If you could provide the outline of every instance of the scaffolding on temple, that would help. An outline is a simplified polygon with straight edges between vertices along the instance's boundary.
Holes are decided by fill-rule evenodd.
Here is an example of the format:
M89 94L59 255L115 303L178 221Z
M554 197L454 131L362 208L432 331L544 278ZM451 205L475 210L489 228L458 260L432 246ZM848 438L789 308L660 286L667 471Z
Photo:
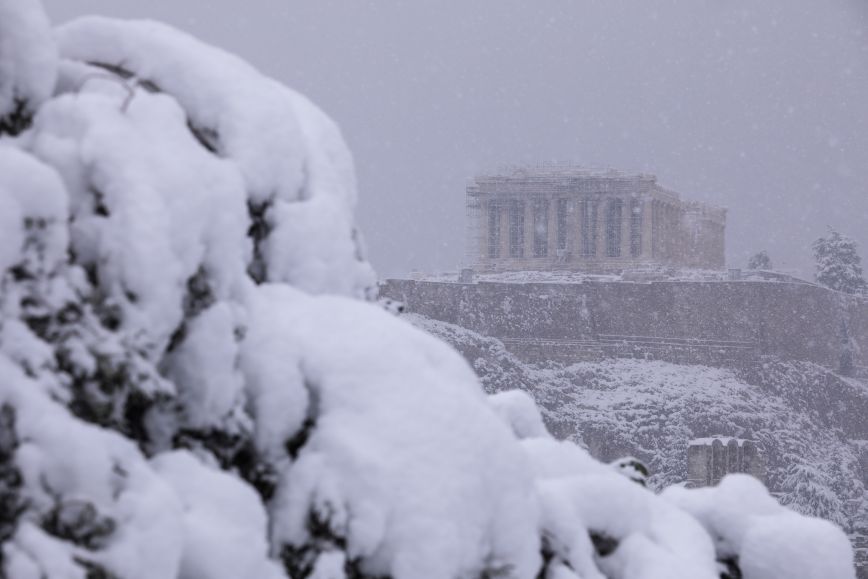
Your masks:
M483 246L483 228L481 223L482 215L482 202L480 198L478 189L468 185L466 192L465 233L465 255L462 269L474 267L478 262Z

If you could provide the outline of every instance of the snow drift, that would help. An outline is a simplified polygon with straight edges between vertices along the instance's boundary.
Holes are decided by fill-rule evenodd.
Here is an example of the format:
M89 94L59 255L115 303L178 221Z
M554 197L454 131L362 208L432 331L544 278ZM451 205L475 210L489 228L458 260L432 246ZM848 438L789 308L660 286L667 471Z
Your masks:
M733 568L744 558L744 577L765 577L787 551L768 525L715 547L714 495L692 491L659 496L570 443L551 438L533 402L519 394L487 398L468 364L451 348L369 302L373 277L354 224L355 185L351 158L335 125L315 106L238 59L159 23L87 18L62 26L53 37L38 3L0 0L0 460L0 564L6 577L204 578L279 577L432 579L514 577L716 577L723 562ZM790 577L852 577L849 546L840 531L788 513L801 555L835 564L793 567Z

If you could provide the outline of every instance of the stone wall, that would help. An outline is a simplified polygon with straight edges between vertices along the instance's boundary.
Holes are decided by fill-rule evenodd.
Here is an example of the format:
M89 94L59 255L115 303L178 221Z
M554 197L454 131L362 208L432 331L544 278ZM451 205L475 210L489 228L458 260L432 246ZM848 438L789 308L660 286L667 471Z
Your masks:
M757 444L753 441L727 437L715 437L692 440L688 447L688 476L687 487L696 488L717 485L725 475L733 473L743 473L750 474L766 484L766 467L765 462Z
M844 374L868 375L868 301L810 284L750 281L717 282L663 281L659 282L509 283L482 282L467 284L403 280L388 280L381 285L381 295L403 302L408 311L455 324L501 340L517 355L529 361L598 359L602 357L635 357L720 366L741 366L766 355L814 362Z

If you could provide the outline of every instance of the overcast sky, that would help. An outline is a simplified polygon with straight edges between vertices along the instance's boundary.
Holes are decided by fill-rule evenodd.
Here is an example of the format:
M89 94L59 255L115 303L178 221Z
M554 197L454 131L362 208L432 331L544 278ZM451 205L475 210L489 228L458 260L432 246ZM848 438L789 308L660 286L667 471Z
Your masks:
M868 259L868 2L864 0L340 0L44 0L55 23L88 13L160 19L241 55L263 71L309 96L338 121L355 155L360 187L359 218L373 263L382 275L401 275L412 269L427 271L454 270L463 259L465 183L474 173L508 163L560 161L655 173L662 184L688 197L728 207L727 258L731 267L743 266L750 252L766 248L777 266L811 271L810 243L830 225L857 239Z

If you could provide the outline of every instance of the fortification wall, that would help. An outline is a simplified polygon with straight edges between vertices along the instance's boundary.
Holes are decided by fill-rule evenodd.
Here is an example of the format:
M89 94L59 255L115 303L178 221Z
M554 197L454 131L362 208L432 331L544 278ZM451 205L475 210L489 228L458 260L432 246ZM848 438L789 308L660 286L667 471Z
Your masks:
M604 357L638 357L684 363L730 366L747 364L765 354L814 362L839 372L868 375L868 301L809 284L753 281L717 282L666 281L645 283L622 282L546 283L517 284L482 282L467 284L404 280L388 280L381 285L381 295L403 302L408 311L456 324L502 340L516 355L535 362L542 359L577 360Z

